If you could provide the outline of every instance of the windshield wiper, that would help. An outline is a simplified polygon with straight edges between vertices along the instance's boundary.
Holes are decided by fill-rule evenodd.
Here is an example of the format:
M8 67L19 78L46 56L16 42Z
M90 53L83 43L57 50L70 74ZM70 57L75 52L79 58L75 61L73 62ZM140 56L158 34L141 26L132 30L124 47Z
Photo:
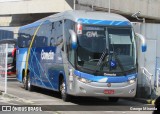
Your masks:
M102 64L103 59L108 55L108 49L106 47L105 50L103 52L99 60L97 63L97 65L98 67L96 69L94 73L95 75L97 75L97 73L100 71L98 70L99 66L100 66L100 69L101 69L101 67L104 65ZM102 64L102 65L101 64ZM101 65L101 66L100 65Z
M115 56L115 59L119 65L119 66L121 70L125 77L126 74L124 70L124 69L123 65L122 65L120 60L116 53L113 51L113 55Z
M108 55L108 49L106 48L103 52L98 62L97 61L97 66L101 66L100 65L105 57Z

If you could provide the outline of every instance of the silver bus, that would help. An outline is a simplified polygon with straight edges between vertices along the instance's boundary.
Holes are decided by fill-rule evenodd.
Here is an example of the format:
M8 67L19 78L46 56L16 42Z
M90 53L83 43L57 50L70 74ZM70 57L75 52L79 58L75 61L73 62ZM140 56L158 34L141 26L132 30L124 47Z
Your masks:
M146 46L144 37L138 34L135 34L130 21L124 17L120 15L111 13L101 12L75 11L68 11L56 14L37 21L28 25L20 27L18 35L17 62L17 79L24 84L25 89L32 90L34 86L36 86L60 92L63 100L65 101L69 100L70 96L80 96L103 97L108 97L110 101L116 102L121 97L134 97L136 93L137 81L137 59L136 38L140 38L142 41L142 51L145 52L146 50Z

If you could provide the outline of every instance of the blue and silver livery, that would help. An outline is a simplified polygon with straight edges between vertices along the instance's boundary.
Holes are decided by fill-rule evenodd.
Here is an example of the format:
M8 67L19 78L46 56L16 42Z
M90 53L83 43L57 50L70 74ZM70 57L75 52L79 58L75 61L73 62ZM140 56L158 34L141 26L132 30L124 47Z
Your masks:
M70 95L79 96L104 97L108 97L112 101L117 101L121 97L134 97L136 93L137 79L137 58L136 51L135 34L131 25L130 21L123 17L119 15L110 13L96 12L78 11L67 11L65 12L59 13L42 19L28 25L24 26L19 29L18 38L17 72L17 79L24 84L25 89L32 90L34 86L36 86L56 91L60 91L63 100L66 101L70 99Z

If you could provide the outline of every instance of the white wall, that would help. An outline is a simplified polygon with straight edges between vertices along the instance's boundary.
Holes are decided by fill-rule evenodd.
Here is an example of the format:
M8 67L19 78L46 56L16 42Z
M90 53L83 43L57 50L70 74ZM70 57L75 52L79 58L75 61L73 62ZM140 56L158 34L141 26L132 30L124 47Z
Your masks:
M160 49L159 51L160 47L160 30L159 32L160 28L160 24L152 24L154 23L150 24L152 23L149 23L145 24L145 35L147 39L152 40L156 40L157 42L157 47L156 56L159 57L160 57ZM142 26L144 26L143 24Z
M159 14L160 8L160 0L111 0L109 1L111 1L111 9L116 12L125 14L130 15L139 11L141 11L141 15L147 17L151 17L156 19L160 19L160 12ZM109 0L83 0L78 0L80 4L87 5L91 5L93 2L93 5L98 7L101 8L108 8L108 2Z
M70 10L72 9L68 3L64 0L24 0L26 1L22 0L14 0L16 1L11 0L13 1L0 2L0 15L4 15L19 14L37 13L46 13L57 12L61 12L66 10Z
M146 37L147 45L147 52L145 53L144 54L139 51L138 52L138 63L139 67L138 74L139 87L143 87L146 89L143 89L145 93L146 95L150 93L147 93L149 88L150 88L150 85L146 86L147 83L149 83L148 79L147 81L145 75L142 74L142 72L141 67L145 67L149 72L150 73L154 75L151 78L151 84L153 89L154 87L154 86L156 78L156 68L159 67L160 67L160 64L156 64L159 63L160 63L160 59L156 59L159 58L160 58L160 31L159 33L160 28L160 24L146 23L137 23L135 24L134 25L135 31L142 34ZM142 89L141 88L137 88L139 89L139 94Z

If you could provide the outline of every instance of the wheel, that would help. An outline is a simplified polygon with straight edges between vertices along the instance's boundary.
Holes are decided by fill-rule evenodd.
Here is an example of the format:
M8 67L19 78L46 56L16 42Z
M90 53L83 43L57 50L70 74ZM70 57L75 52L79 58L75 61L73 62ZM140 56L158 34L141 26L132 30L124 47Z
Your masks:
M66 93L66 85L63 79L60 85L60 88L61 96L64 102L65 100L65 102L69 101L70 96Z
M109 102L118 102L119 98L117 97L109 97Z
M33 86L31 85L30 76L28 74L27 78L27 82L28 80L27 85L29 91L33 91Z
M27 79L25 75L23 78L23 85L25 90L29 90L28 89Z

